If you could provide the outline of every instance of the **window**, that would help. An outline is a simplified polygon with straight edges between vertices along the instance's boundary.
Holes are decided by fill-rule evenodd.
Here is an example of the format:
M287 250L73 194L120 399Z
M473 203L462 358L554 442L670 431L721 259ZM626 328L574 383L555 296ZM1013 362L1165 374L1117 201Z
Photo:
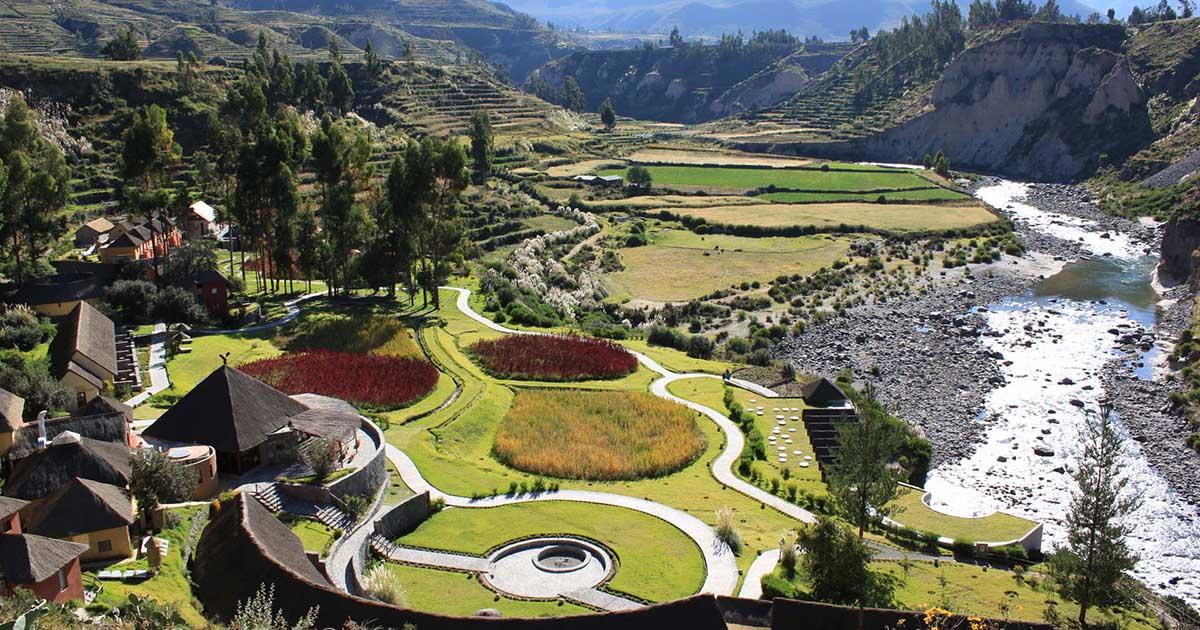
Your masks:
M214 286L211 290L212 295L216 295L218 291L219 290L215 287Z
M112 552L112 542L109 540L98 541L97 547L98 551L102 553Z
M59 591L63 591L67 589L67 578L65 569L60 568L57 573L59 586Z

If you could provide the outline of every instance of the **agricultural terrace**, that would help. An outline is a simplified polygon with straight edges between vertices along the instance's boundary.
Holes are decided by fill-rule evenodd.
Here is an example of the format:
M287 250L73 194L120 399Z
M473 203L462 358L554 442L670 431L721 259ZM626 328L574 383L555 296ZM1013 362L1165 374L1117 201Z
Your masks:
M420 359L381 355L316 350L292 353L247 364L241 367L243 371L288 394L314 393L377 409L393 409L405 406L423 397L433 390L438 380L438 371L431 363Z
M964 201L972 199L969 195L945 188L936 187L911 190L870 193L842 192L779 192L757 195L755 199L784 203L857 202L932 201Z
M855 168L851 165L831 164L828 170L817 168L762 168L683 166L646 166L653 178L654 185L662 187L733 191L744 191L772 187L785 190L847 192L872 192L926 188L934 186L929 180L910 170L873 168ZM604 169L597 174L626 176L626 169Z
M566 335L511 335L493 340L482 340L470 346L467 351L489 373L500 378L519 380L571 381L620 378L636 371L638 367L637 358L620 346L607 340Z
M673 211L669 208L651 209L650 213L663 210L676 214L702 219L711 224L745 226L770 229L813 228L817 230L838 231L845 226L865 228L896 233L918 233L968 229L996 222L998 218L982 205L974 201L961 205L916 204L837 203L785 204L767 204L747 206L716 206Z
M761 239L723 235L700 235L682 230L663 230L649 245L618 250L624 269L606 275L612 300L632 298L654 301L683 301L697 298L748 281L765 281L780 275L809 274L847 256L852 238L823 235Z
M814 161L810 159L747 153L738 151L726 150L691 148L648 147L632 153L627 159L632 163L645 164L678 165L733 166L744 166L778 168L792 168L812 165Z
M646 393L621 391L602 392L533 390L517 392L512 406L496 434L494 452L500 461L519 470L557 478L612 481L658 477L679 470L695 459L705 448L705 439L697 427L693 412L682 406Z

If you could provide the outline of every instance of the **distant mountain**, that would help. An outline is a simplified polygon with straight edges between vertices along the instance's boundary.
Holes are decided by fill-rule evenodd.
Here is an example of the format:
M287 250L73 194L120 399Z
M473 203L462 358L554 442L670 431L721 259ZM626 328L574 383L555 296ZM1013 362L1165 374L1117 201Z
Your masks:
M666 33L676 26L686 36L715 36L724 33L784 28L796 35L820 37L829 40L846 39L850 30L865 26L873 32L894 26L904 16L926 12L928 0L717 0L667 0L663 2L648 2L644 0L507 0L507 6L560 26L629 33ZM1097 9L1078 0L1058 0L1063 13L1085 16ZM968 2L959 2L965 13Z

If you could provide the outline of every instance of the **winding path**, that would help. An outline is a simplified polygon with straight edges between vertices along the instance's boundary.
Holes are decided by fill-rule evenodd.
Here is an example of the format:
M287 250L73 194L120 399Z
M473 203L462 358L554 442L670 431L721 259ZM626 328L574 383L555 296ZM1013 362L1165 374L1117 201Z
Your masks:
M436 489L421 474L414 462L398 448L389 444L386 448L388 457L405 483L415 492L430 492L431 497L444 499L447 505L468 508L482 508L534 501L553 500L575 501L628 508L659 518L674 525L695 542L703 554L706 566L706 578L701 588L701 593L734 594L739 576L735 558L727 546L717 538L712 527L695 517L680 510L658 503L625 495L581 490L568 490L513 496L497 496L475 499L445 494ZM723 414L704 405L675 396L668 391L669 384L688 378L721 378L710 374L700 373L674 373L642 353L632 352L641 364L660 376L650 386L654 395L683 405L708 417L718 425L725 435L725 448L713 462L712 473L719 482L802 522L813 523L816 519L812 513L738 478L732 469L744 446L744 437L738 426ZM517 330L500 325L474 310L469 304L470 290L456 287L442 287L458 293L456 306L466 316L488 328L506 334L544 334L538 332ZM730 383L765 397L777 397L775 391L741 379L730 379ZM760 555L759 565L765 566L767 559Z

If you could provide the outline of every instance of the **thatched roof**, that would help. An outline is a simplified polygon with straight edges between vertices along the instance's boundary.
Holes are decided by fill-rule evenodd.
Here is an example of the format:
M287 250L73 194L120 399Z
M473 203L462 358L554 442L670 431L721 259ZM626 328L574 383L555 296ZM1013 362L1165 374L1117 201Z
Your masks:
M112 398L105 396L97 396L87 403L76 416L90 416L115 414L121 414L129 422L133 422L133 407Z
M0 496L0 519L4 519L18 512L26 507L29 502L23 500Z
M234 368L222 366L208 376L142 433L147 436L183 443L206 444L221 452L232 453L246 451L264 442L270 434L286 426L291 419L308 410L305 406L270 386Z
M103 234L113 229L114 225L111 221L103 217L99 217L85 223L80 229L87 228L99 234Z
M129 483L131 471L131 457L128 445L97 441L68 432L58 435L46 449L33 452L15 463L8 481L3 488L3 495L29 500L45 497L66 485L74 478L78 477L124 487Z
M76 415L46 420L45 423L47 439L51 441L59 435L68 431L76 433L83 437L103 442L122 444L128 444L128 434L129 428L126 416L118 411L111 411L106 413L90 415ZM38 429L36 424L29 424L17 434L13 444L7 455L12 461L23 458L38 450Z
M802 396L807 404L821 406L839 403L846 401L847 397L842 390L826 378L822 377L807 383L801 387Z
M24 425L23 418L24 405L25 403L24 399L0 387L0 433L9 433L17 431Z
M57 332L50 346L51 372L56 378L62 378L68 371L73 369L73 359L77 352L113 375L117 373L115 334L115 327L112 321L97 309L86 302L80 302L71 312L57 323ZM97 377L103 377L103 374L93 374ZM79 366L75 369L85 369Z
M33 505L26 513L23 528L32 533L56 538L60 538L119 527L125 527L133 523L134 518L131 499L123 488L90 480L75 478L66 485Z
M3 291L5 301L33 306L48 304L68 303L79 300L88 300L103 297L106 278L92 273L76 272L64 272L29 280L20 285L6 285Z
M342 441L344 444L352 441L362 424L358 411L351 405L342 400L314 394L299 394L291 397L306 406L307 410L291 418L291 424L294 429L310 435Z
M88 551L88 545L63 541L31 534L2 534L0 538L0 573L10 581L22 584L36 583L51 577L59 570Z

